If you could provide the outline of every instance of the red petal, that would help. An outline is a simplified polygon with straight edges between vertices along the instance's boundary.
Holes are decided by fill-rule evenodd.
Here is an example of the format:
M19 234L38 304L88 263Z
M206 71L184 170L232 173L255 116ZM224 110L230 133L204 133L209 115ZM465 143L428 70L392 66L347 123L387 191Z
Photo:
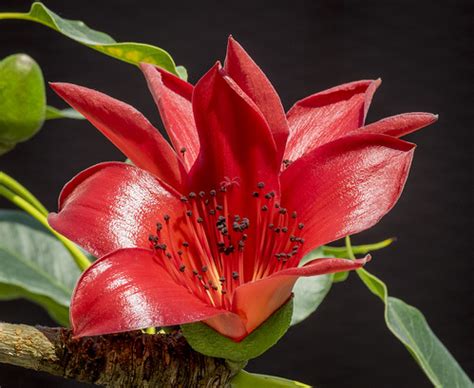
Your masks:
M261 111L268 123L271 130L281 159L289 132L287 120L279 96L272 85L258 65L252 59L239 43L231 37L229 37L226 58L224 68L227 73L237 84L253 101Z
M70 315L74 335L78 337L122 332L158 326L168 326L198 321L228 312L208 305L193 295L185 288L175 283L168 273L156 260L154 253L150 250L134 248L115 251L97 261L83 273L77 285L72 298Z
M278 192L278 173L280 166L276 154L275 144L266 121L256 106L244 92L228 77L223 74L218 63L198 82L195 87L193 97L193 108L201 144L201 150L195 165L190 173L194 188L198 190L207 190L218 187L225 178L236 181L240 188L239 192L243 197L239 203L246 203L255 189L257 182L264 181L269 190L274 190Z
M290 128L290 133L284 159L293 161L321 145L338 138L362 126L373 95L376 89L380 84L380 80L364 80L341 85L310 96L297 102L290 110L287 115Z
M233 302L233 311L246 319L245 327L249 333L259 326L274 312L287 301L290 296L294 285L298 278L302 276L312 276L352 270L362 267L368 260L371 256L367 256L366 258L354 261L334 258L316 259L308 263L304 267L284 269L270 276L254 282L244 284L238 287L235 292Z
M383 134L395 137L401 137L427 126L437 121L438 116L430 113L418 112L411 113L408 113L391 116L370 124L355 130L350 134L368 133L379 134Z
M350 234L357 233L377 223L396 203L402 191L409 172L415 145L384 135L357 135L344 137L315 149L289 166L281 175L282 201L288 209L295 210L304 224L303 235L306 241L303 246L305 253L316 247Z
M164 187L156 177L141 169L124 163L114 162L95 165L77 175L64 188L59 199L59 212L49 214L48 221L52 227L96 256L100 257L117 249L128 247L149 247L148 235L155 232L155 223L166 214L173 216L181 210L179 200Z
M152 173L178 190L183 190L183 178L186 174L182 165L175 152L158 131L141 113L129 105L97 91L76 85L64 83L51 83L53 90L74 108L82 114L129 158L135 165Z
M158 107L164 125L175 149L177 153L184 147L186 151L183 158L183 163L189 171L199 153L199 140L193 115L191 100L193 90L193 86L170 73L160 69L150 64L142 63L140 66L147 80L149 88Z

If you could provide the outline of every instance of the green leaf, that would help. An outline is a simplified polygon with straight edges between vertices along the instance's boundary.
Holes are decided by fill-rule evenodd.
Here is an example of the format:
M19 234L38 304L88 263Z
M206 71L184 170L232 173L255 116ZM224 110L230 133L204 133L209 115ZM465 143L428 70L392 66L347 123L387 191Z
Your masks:
M380 298L385 304L385 320L387 325L390 330L406 347L435 387L465 388L469 388L473 387L472 382L454 358L432 331L422 313L417 309L396 298L388 296L388 291L386 286L380 279L363 269L356 271L360 278L369 289L373 293Z
M304 277L299 278L293 289L294 298L293 299L294 303L293 312L291 323L292 326L300 322L309 317L312 313L316 311L319 306L327 295L331 287L332 283L333 275L318 275L320 276ZM321 248L317 248L303 258L300 263L301 266L310 261L319 258L328 257L323 252Z
M290 300L272 315L258 328L241 341L237 342L221 335L207 325L200 322L182 325L181 326L184 335L187 341L193 349L205 355L209 356L222 358L233 361L246 361L258 357L271 347L277 343L280 338L284 335L290 325L294 301Z
M17 19L33 21L44 25L64 35L73 40L112 57L136 65L142 62L154 64L177 75L184 76L185 72L184 68L177 69L172 57L164 50L158 47L147 44L128 42L117 42L110 36L102 32L91 29L82 21L64 19L50 10L40 2L35 2L28 13L0 13L0 19Z
M22 212L9 210L0 210L0 299L8 299L24 297L43 306L60 324L67 324L67 311L73 289L80 273L67 251L60 242L56 239L42 226L34 219Z
M51 106L46 106L46 114L45 119L47 120L58 119L68 118L66 119L85 119L84 116L75 110L71 108L62 109L62 110L56 108Z
M333 283L337 283L345 281L349 276L350 272L348 271L344 271L346 272L339 272L334 274L333 277Z
M278 377L251 373L242 370L231 380L231 388L247 388L251 387L266 388L311 388L310 386L299 382L286 379Z
M44 123L46 98L45 93L44 81L41 69L38 65L32 58L25 54L14 54L3 59L0 63L0 155L12 149L16 144L27 140L36 134Z

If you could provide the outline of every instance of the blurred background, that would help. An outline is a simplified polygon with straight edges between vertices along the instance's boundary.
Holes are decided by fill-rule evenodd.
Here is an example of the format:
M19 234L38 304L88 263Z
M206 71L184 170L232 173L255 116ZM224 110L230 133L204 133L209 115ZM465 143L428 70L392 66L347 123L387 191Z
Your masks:
M277 89L286 108L305 96L341 83L361 79L382 77L384 83L376 94L368 118L368 123L401 112L426 111L440 114L438 123L406 138L418 144L413 167L402 198L392 212L371 230L354 237L354 243L373 242L395 235L399 240L392 247L375 253L369 269L387 283L391 294L421 309L434 331L472 378L474 373L473 338L472 176L473 70L472 26L474 9L472 1L433 2L429 1L377 1L301 0L265 2L241 0L237 2L210 1L186 2L127 1L123 0L91 2L45 0L45 4L63 17L83 20L91 27L108 33L117 40L150 43L168 50L177 63L186 66L193 84L216 60L224 58L227 35L233 34L260 65ZM383 305L352 275L347 282L335 285L316 313L293 329L272 349L249 365L248 370L291 378L322 388L356 387L430 387L429 382L404 348L389 332L383 320ZM100 90L136 106L156 125L160 125L157 111L141 74L137 68L95 52L37 24L20 21L0 21L0 58L18 52L28 53L41 65L47 81L72 82ZM23 183L52 210L56 210L56 199L64 183L82 169L101 161L125 159L122 154L86 121L57 120L47 122L40 133L0 159L0 168ZM79 387L85 385L0 364L0 386L4 388L25 387ZM0 321L48 325L55 325L42 309L26 301L0 302ZM32 2L0 0L0 11L26 11ZM57 107L67 106L48 90L48 103ZM0 207L9 208L9 203L0 199Z

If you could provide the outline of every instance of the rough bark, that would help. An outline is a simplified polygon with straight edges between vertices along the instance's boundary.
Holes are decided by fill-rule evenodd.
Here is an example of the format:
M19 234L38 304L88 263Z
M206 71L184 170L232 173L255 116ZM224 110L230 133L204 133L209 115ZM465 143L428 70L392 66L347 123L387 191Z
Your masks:
M73 339L70 331L63 328L34 327L25 325L0 323L0 362L45 372L83 382L106 386L121 387L228 387L231 379L236 371L222 359L207 357L193 351L179 332L161 335L149 335L138 332Z

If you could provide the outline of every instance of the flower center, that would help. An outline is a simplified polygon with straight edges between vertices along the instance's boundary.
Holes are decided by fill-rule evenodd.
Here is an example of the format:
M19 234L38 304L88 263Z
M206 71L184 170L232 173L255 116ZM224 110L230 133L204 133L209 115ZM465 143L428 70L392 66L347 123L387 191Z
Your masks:
M265 183L259 182L256 186L256 191L248 194L248 201L245 201L245 215L236 214L232 211L233 195L240 194L239 180L225 178L219 190L192 192L180 198L184 211L174 219L165 213L156 224L156 230L149 237L150 244L156 253L157 258L176 282L186 287L191 292L213 306L231 309L233 291L241 284L263 278L281 269L297 266L300 260L300 248L304 241L300 234L305 225L298 222L296 212L290 212L279 204L273 191L265 192Z

